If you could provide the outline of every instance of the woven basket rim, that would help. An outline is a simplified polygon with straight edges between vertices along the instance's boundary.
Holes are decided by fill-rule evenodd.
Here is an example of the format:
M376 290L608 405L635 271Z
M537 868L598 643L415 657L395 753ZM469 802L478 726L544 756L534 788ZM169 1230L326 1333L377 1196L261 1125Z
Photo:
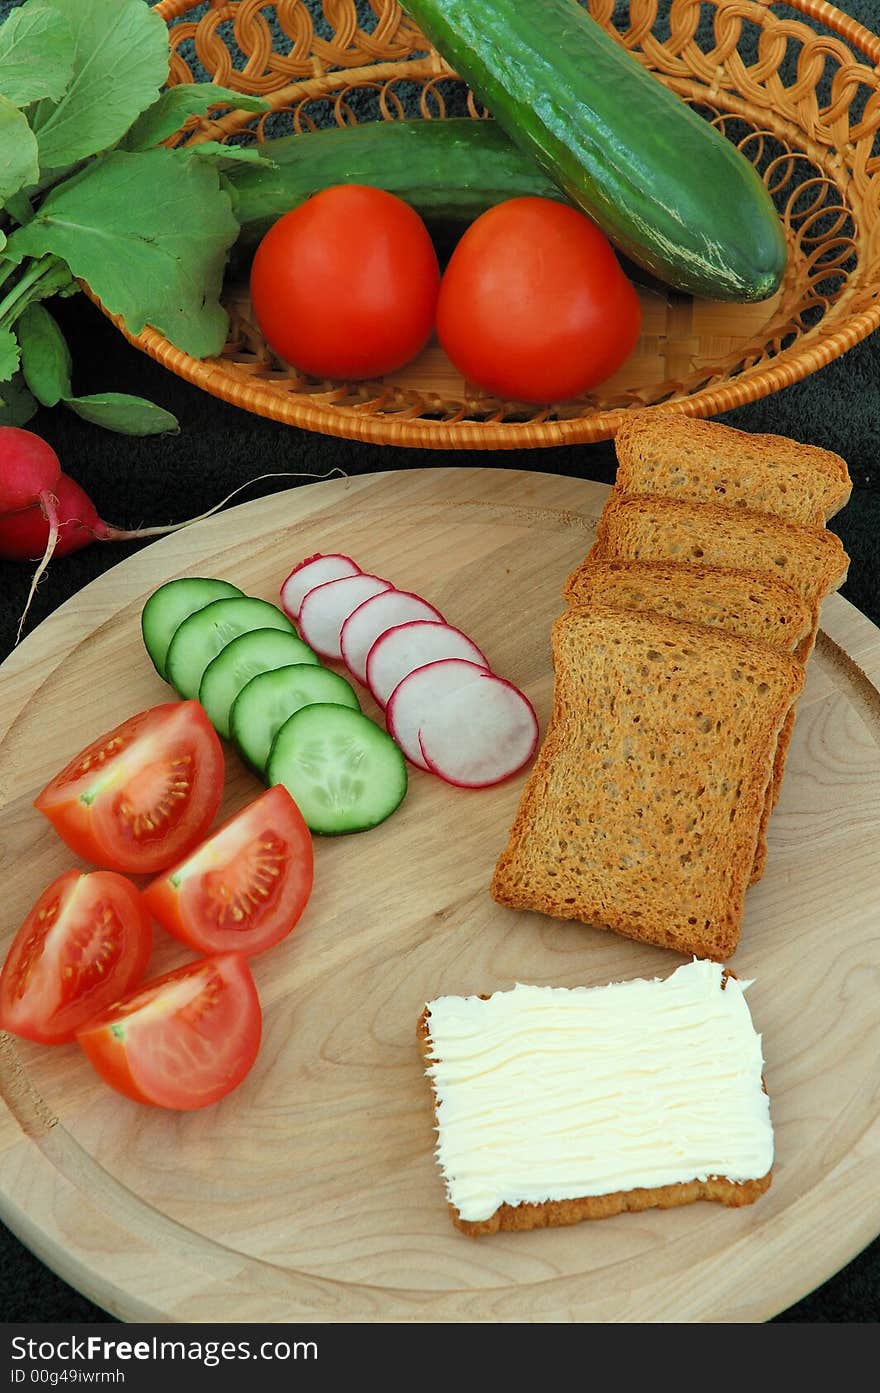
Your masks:
M561 419L443 421L392 409L372 412L368 405L331 405L278 390L275 384L232 372L222 358L195 360L150 327L132 335L118 316L107 315L128 341L184 379L230 403L267 418L330 435L367 442L426 448L457 449L504 449L594 442L611 436L634 408L617 406ZM859 343L880 326L879 301L856 314L825 336L787 347L784 354L685 395L646 405L647 409L705 418L745 405L804 379ZM880 65L880 34L875 34L825 0L785 0L785 7L817 21L861 51L874 65ZM192 11L196 0L160 0L155 11L168 23ZM373 75L386 76L389 63L361 65L338 78L367 85ZM220 17L233 17L234 9L223 0L210 0ZM316 80L303 79L284 90L299 92ZM775 0L757 0L761 7L771 13L777 8ZM396 70L409 69L406 59L390 65ZM336 72L323 75L335 85ZM726 0L713 0L720 9ZM426 60L408 60L423 66Z
M129 342L187 381L255 414L346 439L411 447L454 449L506 449L597 442L610 437L629 416L631 408L615 408L581 417L550 421L500 422L461 421L449 422L391 414L371 415L356 407L332 407L280 398L270 387L251 384L239 386L224 370L221 359L196 360L169 343L160 333L148 327L138 335L130 334L120 316L106 315ZM678 398L643 408L703 418L729 411L796 383L833 361L880 327L880 304L850 320L847 326L799 353L762 367L751 380L745 375L685 398ZM89 296L105 312L96 297Z
M766 9L772 12L776 3L784 3L787 8L797 10L805 15L818 21L859 47L876 62L880 64L880 34L875 34L856 20L825 0L757 0ZM194 8L198 0L160 0L153 8L166 22L179 18ZM209 4L221 10L225 7L223 0L208 0ZM725 0L714 0L718 4L723 4Z

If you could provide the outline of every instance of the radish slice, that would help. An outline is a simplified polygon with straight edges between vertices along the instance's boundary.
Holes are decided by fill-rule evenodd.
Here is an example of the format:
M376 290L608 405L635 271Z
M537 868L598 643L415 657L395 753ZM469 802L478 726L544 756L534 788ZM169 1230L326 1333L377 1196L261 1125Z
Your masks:
M392 589L390 582L370 574L361 573L320 584L307 592L301 604L297 623L301 637L317 653L326 658L341 659L340 636L342 627L349 614L370 596Z
M443 623L443 616L432 606L415 594L394 589L371 596L347 617L342 629L340 644L343 659L353 675L363 683L367 682L366 666L368 655L377 639L389 629L410 621L422 621L428 623Z
M486 668L490 666L480 649L460 630L444 623L419 620L392 627L377 638L366 659L366 680L372 694L380 706L385 706L396 686L412 671L436 660L448 658L464 659Z
M282 585L280 593L282 610L292 619L297 619L303 599L310 589L339 578L360 574L362 569L349 557L341 554L316 554L299 563L291 572Z
M539 730L534 708L522 692L508 682L483 669L463 686L436 701L423 719L418 736L421 753L428 768L446 781L459 787L482 788L500 783L521 769L532 757L537 746Z
M431 662L412 671L393 689L386 707L386 724L389 732L411 762L421 769L429 770L419 743L419 731L431 710L473 683L475 677L487 670L478 664L458 659L449 659Z

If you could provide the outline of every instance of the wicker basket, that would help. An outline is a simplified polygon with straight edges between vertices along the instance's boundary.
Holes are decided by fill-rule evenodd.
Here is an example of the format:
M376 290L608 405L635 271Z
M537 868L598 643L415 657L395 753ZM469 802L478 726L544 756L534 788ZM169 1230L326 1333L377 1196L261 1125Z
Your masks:
M273 358L252 321L245 287L228 287L231 334L220 358L195 361L149 329L131 341L167 367L220 398L267 417L328 434L398 445L449 448L516 448L598 440L613 434L627 410L657 404L689 415L708 416L769 394L812 373L857 343L880 324L880 248L878 205L880 181L880 39L822 0L672 0L671 5L657 0L589 0L589 10L673 90L707 114L758 166L784 221L789 247L788 271L776 297L759 305L733 306L644 291L644 333L632 357L615 377L584 398L539 410L486 397L463 381L434 343L413 364L379 382L331 383L306 378ZM393 0L323 0L230 0L194 5L188 0L163 0L156 8L169 24L173 51L171 83L203 78L270 99L272 119L237 113L189 122L181 138L195 140L309 130L333 120L342 125L365 118L399 119L405 112L436 120L463 106L475 120L485 114Z

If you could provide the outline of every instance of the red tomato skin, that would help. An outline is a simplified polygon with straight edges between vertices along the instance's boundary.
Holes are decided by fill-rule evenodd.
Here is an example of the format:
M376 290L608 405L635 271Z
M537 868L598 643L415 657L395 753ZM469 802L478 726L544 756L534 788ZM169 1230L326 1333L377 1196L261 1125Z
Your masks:
M215 817L222 797L226 765L219 737L198 701L160 704L136 715L92 742L55 776L34 801L35 806L52 824L59 835L76 854L98 866L126 873L154 874L186 854L202 840ZM102 790L98 787L114 760L119 764L120 778ZM143 814L130 811L131 793L142 798ZM161 818L150 801L150 795L160 798ZM185 761L180 767L168 763L175 759ZM127 769L130 777L122 779L122 770Z
M621 269L610 243L589 217L562 203L531 196L506 201L483 213L464 233L452 254L443 278L437 308L437 332L442 346L458 371L480 389L505 399L544 404L576 397L611 376L624 362L636 344L641 326L641 307L634 288Z
M308 902L313 885L314 865L312 837L296 804L286 788L277 784L229 819L191 855L148 885L142 895L151 914L168 932L200 953L239 951L252 957L275 945L293 930ZM214 864L206 873L195 870L191 864L214 851ZM237 867L240 873L240 895L225 893ZM231 916L237 907L244 918L237 921ZM256 859L256 876L249 875Z
M258 994L245 957L238 953L225 953L190 963L149 981L79 1031L76 1040L98 1074L116 1091L139 1103L181 1111L199 1110L218 1101L241 1083L257 1059L262 1033L262 1015ZM209 1078L197 1094L189 1083L186 1062L193 1046L204 1048L206 1041L205 1031L196 1023L192 1031L185 1027L180 1059L173 1059L173 1033L179 1012L153 1023L139 1024L136 1015L188 977L218 983L231 998L224 1016L215 1028L217 1038L207 1042L226 1050L213 1078ZM169 1027L172 1033L170 1048L161 1031ZM170 1068L162 1071L163 1060Z
M265 235L257 249L250 276L251 303L261 331L275 354L314 377L353 380L369 378L395 371L420 353L432 332L440 278L436 254L424 222L406 202L383 190L356 184L340 184L321 191L280 218Z
M73 869L62 874L43 891L22 924L8 952L0 976L0 1028L45 1045L71 1042L80 1028L143 980L153 942L149 913L137 888L122 876L110 871L83 872Z

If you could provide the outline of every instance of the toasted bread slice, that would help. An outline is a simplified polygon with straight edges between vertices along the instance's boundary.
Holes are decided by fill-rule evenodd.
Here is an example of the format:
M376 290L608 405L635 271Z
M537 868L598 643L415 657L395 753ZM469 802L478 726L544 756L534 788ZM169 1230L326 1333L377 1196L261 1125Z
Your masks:
M796 651L812 634L811 610L804 599L786 582L768 574L678 562L633 561L611 558L580 566L567 580L563 593L572 607L596 602L634 610L644 610L729 631L744 637L762 640L784 651ZM774 759L774 776L768 787L755 856L751 884L762 878L767 854L766 835L770 817L777 800L794 719L794 710L789 713L777 744L778 764Z
M773 1139L760 1045L739 983L713 963L691 961L663 980L620 982L596 988L519 987L487 997L442 997L428 1004L418 1022L418 1038L431 1084L438 1138L437 1153L453 1224L470 1236L569 1224L652 1207L669 1208L707 1198L731 1207L753 1203L771 1184Z
M812 625L794 653L805 664L816 643L822 599L846 580L849 558L839 537L833 532L742 508L719 507L713 503L682 503L644 495L610 496L600 518L595 545L582 566L613 555L629 560L664 560L687 561L698 566L739 566L783 578L803 596L812 611ZM781 788L795 716L792 712L778 738L773 779L773 802ZM756 847L755 880L762 875L766 848L762 840ZM574 571L566 584L575 584L578 571Z
M786 582L763 572L668 561L634 561L612 557L579 567L566 581L563 593L571 608L597 603L632 610L647 610L681 620L721 628L744 637L762 640L784 651L794 652L811 631L812 613L805 600Z
M788 581L806 601L812 610L812 628L796 649L797 660L805 664L812 652L818 630L820 604L825 595L839 587L846 577L849 559L838 536L824 528L793 523L762 513L710 504L693 504L640 495L618 497L611 495L600 519L596 544L582 565L587 566L610 556L638 560L673 560L711 566L738 566L765 572ZM774 804L781 784L794 723L792 711L779 735L774 763L772 797ZM763 838L756 847L755 880L761 877L766 856L766 846ZM576 570L567 583L576 583Z
M656 615L597 606L565 612L553 625L554 707L545 739L525 786L509 839L496 865L490 892L499 903L587 923L702 958L727 959L735 950L780 728L803 683L803 665L763 643Z
M610 496L600 520L592 559L616 557L634 560L667 560L719 567L738 567L767 573L788 582L809 603L815 624L823 597L840 586L847 575L848 557L838 536L822 527L788 522L764 513L706 503L679 502L644 495Z
M721 424L651 410L632 414L616 434L615 445L618 460L617 493L661 495L679 501L712 503L773 514L796 523L821 525L845 505L851 493L851 482L846 462L834 452L779 436L746 433Z

